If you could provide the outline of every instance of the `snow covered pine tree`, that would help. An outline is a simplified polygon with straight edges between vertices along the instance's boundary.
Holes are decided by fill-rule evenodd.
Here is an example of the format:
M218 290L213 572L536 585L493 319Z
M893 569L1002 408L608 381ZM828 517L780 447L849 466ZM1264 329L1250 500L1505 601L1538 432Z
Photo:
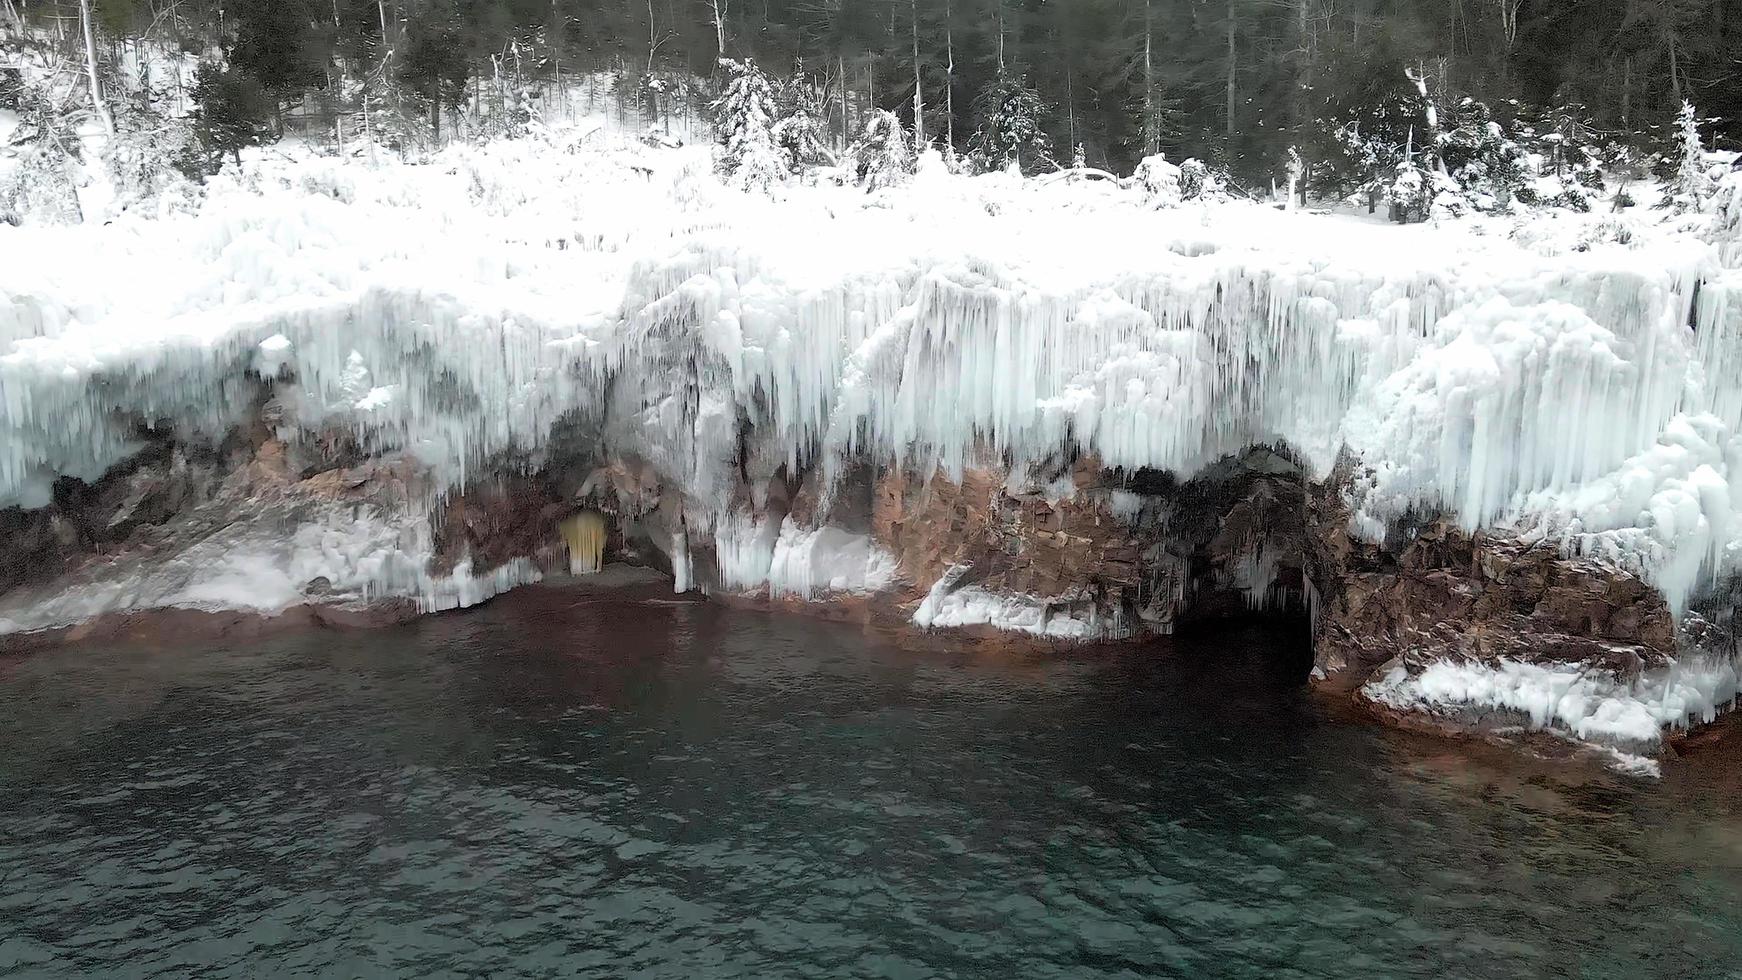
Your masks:
M769 79L749 60L721 59L720 63L732 76L723 96L714 104L716 137L719 148L715 167L729 187L771 194L774 187L785 182L790 173L774 135L774 97Z
M826 111L823 107L823 96L810 81L802 76L794 76L785 87L785 114L772 128L774 140L783 156L786 167L793 174L803 174L815 168L835 165L835 154L827 144Z

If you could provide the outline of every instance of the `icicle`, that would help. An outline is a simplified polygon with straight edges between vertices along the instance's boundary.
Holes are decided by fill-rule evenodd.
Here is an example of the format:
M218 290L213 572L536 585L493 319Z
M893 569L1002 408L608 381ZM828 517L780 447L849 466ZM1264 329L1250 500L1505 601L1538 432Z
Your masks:
M689 550L687 530L681 527L672 532L671 553L675 593L682 594L691 590L694 584L692 574L692 557Z
M570 573L576 575L588 575L597 573L602 567L608 531L605 516L593 511L583 511L564 519L558 527L568 549Z

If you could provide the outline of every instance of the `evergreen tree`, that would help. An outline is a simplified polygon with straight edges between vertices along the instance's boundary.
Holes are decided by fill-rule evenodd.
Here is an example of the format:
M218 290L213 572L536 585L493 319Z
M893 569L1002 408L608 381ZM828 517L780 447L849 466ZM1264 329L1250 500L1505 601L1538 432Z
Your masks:
M315 16L308 0L232 0L233 4L226 11L226 18L233 18L235 36L227 51L229 68L249 76L260 90L273 100L273 115L277 116L282 103L306 90L323 87L327 81L325 67L328 54L323 38L315 27Z
M716 169L729 186L768 193L789 176L787 165L775 138L773 118L775 109L772 87L766 75L749 60L721 59L720 64L731 76L724 95L714 104L717 148Z
M196 107L191 117L195 136L205 152L207 172L214 173L221 169L223 156L227 154L239 164L241 149L271 143L277 136L268 123L275 109L263 88L252 76L239 70L202 62L196 70L193 98Z
M429 115L434 141L440 142L442 109L464 103L470 71L462 35L451 15L442 9L432 9L406 24L403 59L400 63L398 78L412 97Z
M1676 175L1670 191L1672 204L1680 211L1699 211L1712 189L1706 157L1706 151L1698 129L1698 118L1694 105L1684 101L1677 115Z
M986 169L1003 169L1013 166L1026 172L1056 167L1041 122L1049 107L1021 74L1005 73L983 92L977 107L980 120L970 151Z
M1681 134L1644 121L1669 118L1687 101L1714 117L1699 130L1707 146L1733 150L1742 138L1742 86L1735 85L1735 52L1742 49L1742 19L1725 0L1594 0L1492 4L1430 0L871 0L782 0L728 4L694 0L186 0L89 0L98 37L96 72L120 103L131 83L108 64L136 38L175 39L190 53L224 48L230 68L252 78L279 111L318 89L348 131L367 91L372 135L404 123L394 112L402 102L439 126L472 75L494 81L493 59L524 52L510 85L480 95L480 108L525 119L523 92L539 92L564 103L573 96L547 86L595 72L617 73L620 99L661 128L697 107L692 95L731 80L716 68L722 34L733 54L768 65L814 64L829 81L803 123L781 127L788 164L817 156L812 141L844 148L878 110L923 111L927 138L944 139L943 156L970 149L981 166L1044 169L1053 154L1124 172L1156 152L1216 161L1236 179L1268 184L1291 146L1298 146L1312 193L1323 197L1389 186L1407 145L1423 170L1439 175L1438 155L1485 161L1486 174L1452 174L1472 204L1497 194L1494 148L1476 131L1457 131L1463 98L1489 107L1506 140L1542 159L1567 189L1590 190L1603 161L1615 159L1608 138L1662 151L1660 179L1676 182ZM64 31L71 2L14 1L0 7L42 38ZM1365 146L1356 154L1344 136L1355 131ZM1426 109L1438 109L1440 140Z
M1396 165L1395 172L1385 191L1389 217L1397 223L1419 223L1427 220L1430 215L1434 198L1434 184L1429 174L1411 159Z
M801 76L796 76L787 84L786 113L773 127L773 137L782 154L787 169L794 173L802 173L817 167L833 165L835 157L827 142L827 126L821 93Z
M1508 135L1486 104L1467 98L1459 103L1451 113L1440 146L1442 161L1473 207L1479 210L1503 210L1509 207L1522 186L1528 171L1528 164L1524 149Z

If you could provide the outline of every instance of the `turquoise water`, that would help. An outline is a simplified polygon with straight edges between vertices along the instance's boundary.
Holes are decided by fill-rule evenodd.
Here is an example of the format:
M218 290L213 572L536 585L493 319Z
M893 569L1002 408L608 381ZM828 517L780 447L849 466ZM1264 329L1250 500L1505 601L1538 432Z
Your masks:
M1674 768L1655 781L1387 732L1331 713L1295 683L1298 650L1277 634L1238 630L1132 652L1042 656L909 650L853 627L697 605L650 604L532 588L473 611L376 632L311 633L191 648L71 649L16 660L0 668L0 975L799 977L1713 977L1742 975L1742 824L1732 786Z

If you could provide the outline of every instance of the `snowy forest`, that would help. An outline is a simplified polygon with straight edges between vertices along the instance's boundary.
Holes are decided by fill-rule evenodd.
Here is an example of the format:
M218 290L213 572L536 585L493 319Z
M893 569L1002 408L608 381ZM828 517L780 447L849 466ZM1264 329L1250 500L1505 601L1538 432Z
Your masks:
M1374 204L1398 183L1422 184L1422 211L1450 177L1479 201L1510 198L1530 157L1562 179L1544 195L1581 207L1585 189L1652 168L1670 178L1691 135L1722 151L1742 137L1742 9L1714 0L1030 0L0 0L6 32L0 70L0 106L29 124L11 128L8 152L39 177L79 150L70 135L94 124L119 137L110 167L173 168L197 179L246 147L286 138L424 148L515 131L541 119L572 115L603 100L657 137L674 140L674 118L712 123L736 70L767 89L769 126L784 121L791 154L836 159L871 142L936 147L961 168L1097 168L1122 175L1153 154L1193 164L1252 194L1284 184L1321 199L1367 193Z

